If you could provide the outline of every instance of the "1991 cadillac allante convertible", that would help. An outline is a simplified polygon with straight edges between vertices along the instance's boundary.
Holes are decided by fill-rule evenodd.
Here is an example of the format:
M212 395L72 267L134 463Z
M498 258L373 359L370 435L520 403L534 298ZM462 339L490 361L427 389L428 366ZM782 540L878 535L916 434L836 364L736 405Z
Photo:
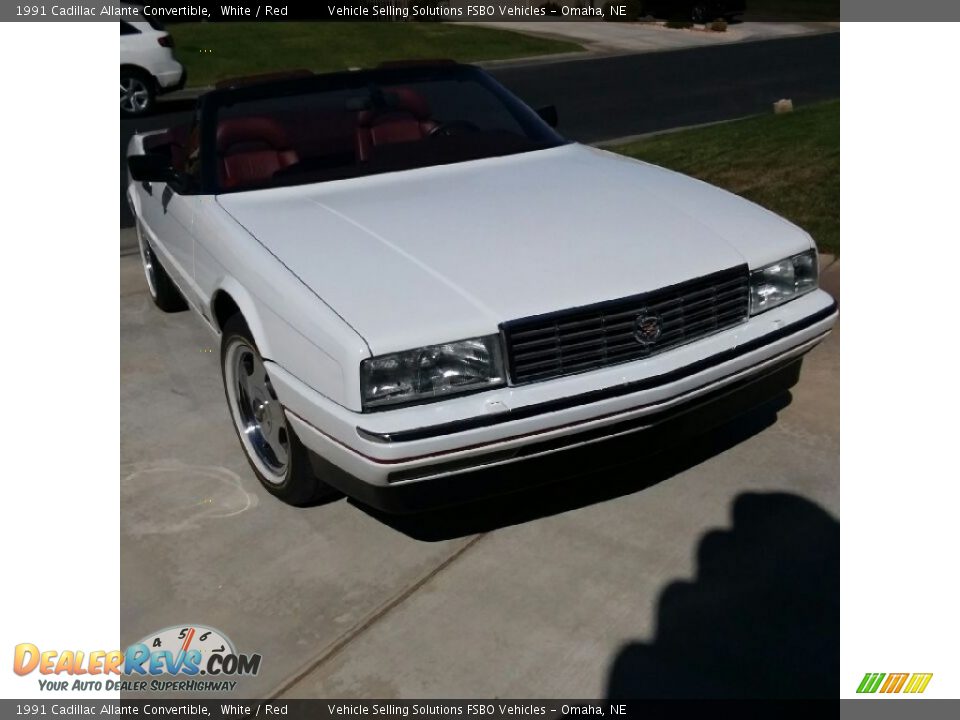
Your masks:
M799 367L800 358L830 332L838 312L830 295L819 289L816 248L808 233L748 201L679 174L565 140L553 130L555 109L531 110L478 68L446 62L321 75L303 74L229 82L200 97L190 125L135 135L128 146L128 199L135 215L146 282L157 306L166 312L192 307L218 336L226 400L242 447L262 485L279 498L303 506L342 491L383 510L408 511L412 500L445 485L469 486L474 478L508 464L617 438L636 438L674 417L738 397L762 401L771 377Z

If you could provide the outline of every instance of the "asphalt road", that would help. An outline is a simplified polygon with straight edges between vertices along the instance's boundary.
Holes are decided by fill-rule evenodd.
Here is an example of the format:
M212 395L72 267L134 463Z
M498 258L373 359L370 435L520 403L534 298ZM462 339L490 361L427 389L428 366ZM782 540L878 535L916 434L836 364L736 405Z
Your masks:
M799 105L840 96L840 33L824 34L694 49L494 68L492 72L504 84L533 107L556 104L560 119L559 129L566 137L583 142L594 142L689 125L719 121L767 111L775 100L787 97ZM133 132L162 128L189 120L190 103L161 103L167 112L137 121L121 120L121 160L120 227L129 227L133 220L124 197L126 174L123 159L128 139Z
M605 449L566 461L568 478L528 491L416 517L386 518L346 500L300 510L281 504L261 488L245 462L224 401L215 341L193 313L163 314L151 304L137 256L121 257L121 647L161 628L199 623L221 629L241 652L263 654L261 673L241 680L232 697L523 698L554 697L595 698L672 694L680 696L837 695L839 671L839 330L807 356L799 384L777 403L662 454L648 452L639 439L617 453ZM823 286L839 295L839 270L823 272ZM523 464L523 473L543 473L539 464Z
M675 51L609 57L539 66L520 66L493 71L500 81L532 106L556 104L560 119L559 129L566 137L583 142L594 142L683 126L724 120L769 111L774 100L788 97L801 104L840 96L840 33L818 35Z

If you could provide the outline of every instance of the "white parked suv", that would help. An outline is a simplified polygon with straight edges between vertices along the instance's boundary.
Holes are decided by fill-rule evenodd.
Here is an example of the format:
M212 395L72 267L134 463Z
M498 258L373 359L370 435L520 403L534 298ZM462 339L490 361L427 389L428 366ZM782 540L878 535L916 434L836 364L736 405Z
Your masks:
M174 91L183 87L186 80L186 71L173 55L173 38L157 23L144 20L120 21L120 109L123 116L140 116L150 111L158 94Z

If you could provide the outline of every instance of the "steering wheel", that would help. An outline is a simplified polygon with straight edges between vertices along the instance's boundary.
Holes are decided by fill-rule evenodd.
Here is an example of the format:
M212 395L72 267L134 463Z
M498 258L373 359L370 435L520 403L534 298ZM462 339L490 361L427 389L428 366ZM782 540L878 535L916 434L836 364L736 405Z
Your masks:
M441 137L451 137L467 133L476 133L480 132L480 128L474 123L464 120L455 120L457 121L442 122L428 132L426 137L431 139Z

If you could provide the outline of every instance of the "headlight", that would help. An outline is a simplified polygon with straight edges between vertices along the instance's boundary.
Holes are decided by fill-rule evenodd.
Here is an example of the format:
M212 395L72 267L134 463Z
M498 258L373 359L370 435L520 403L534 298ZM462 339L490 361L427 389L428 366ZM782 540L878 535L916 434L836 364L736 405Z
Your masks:
M466 392L487 389L505 384L505 376L498 335L484 337L431 346L370 358L362 361L360 369L363 410L381 406L437 399Z
M818 283L818 264L816 250L811 250L767 266L751 273L750 288L750 314L754 315L763 312L815 289Z

